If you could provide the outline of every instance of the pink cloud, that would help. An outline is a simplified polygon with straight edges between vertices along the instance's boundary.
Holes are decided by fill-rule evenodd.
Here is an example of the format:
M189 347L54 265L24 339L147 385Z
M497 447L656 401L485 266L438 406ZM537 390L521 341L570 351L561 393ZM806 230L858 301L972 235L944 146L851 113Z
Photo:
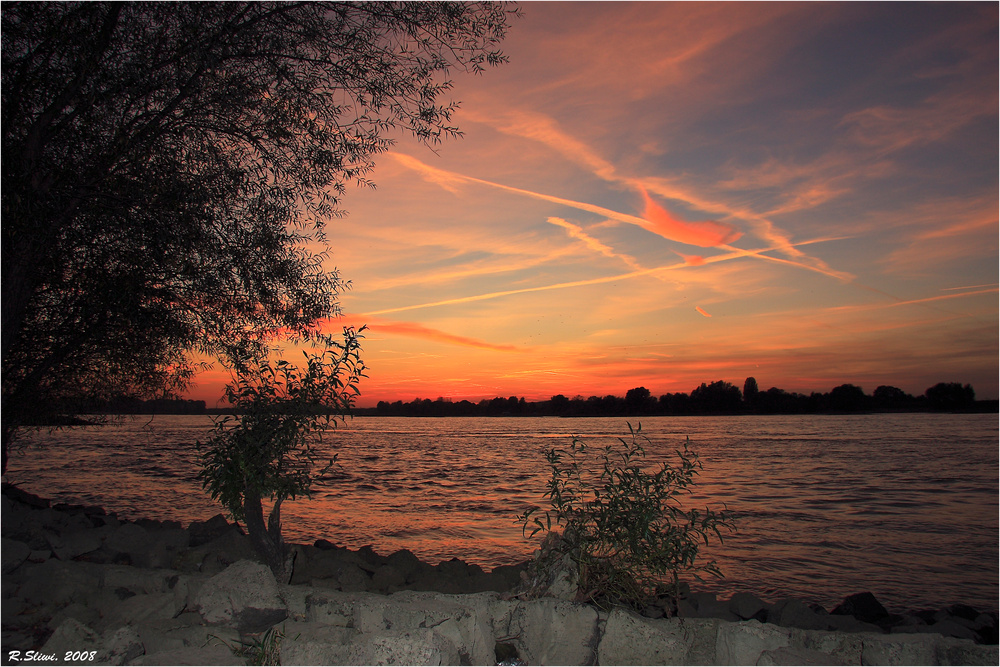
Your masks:
M338 327L354 324L359 327L362 319L372 334L390 334L416 338L443 343L497 351L517 351L517 346L505 344L496 344L469 337L452 334L414 322L393 321L369 316L345 316L329 323Z
M741 237L742 233L733 226L714 221L708 221L688 222L679 220L671 215L667 210L652 200L645 188L640 187L640 191L643 197L645 205L643 216L651 226L651 230L666 238L691 245L703 247L711 247L720 246L731 243Z

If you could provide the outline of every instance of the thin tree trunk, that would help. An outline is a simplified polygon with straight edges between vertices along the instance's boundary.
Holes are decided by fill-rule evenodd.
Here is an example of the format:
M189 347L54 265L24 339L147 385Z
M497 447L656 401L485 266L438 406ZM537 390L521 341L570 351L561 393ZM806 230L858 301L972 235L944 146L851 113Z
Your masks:
M291 564L288 552L280 533L280 499L272 510L269 522L270 526L266 526L263 517L263 510L260 495L254 490L246 488L244 494L244 517L249 537L252 545L271 570L278 582L284 584L290 580L291 574Z

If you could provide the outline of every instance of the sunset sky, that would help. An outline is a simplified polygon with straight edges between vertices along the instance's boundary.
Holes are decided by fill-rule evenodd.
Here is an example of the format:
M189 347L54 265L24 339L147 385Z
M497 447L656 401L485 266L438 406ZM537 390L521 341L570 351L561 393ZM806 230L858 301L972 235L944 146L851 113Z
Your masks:
M350 188L343 204L350 215L330 223L331 262L354 287L342 296L343 324L369 324L363 357L369 368L359 405L419 397L479 400L496 396L619 395L643 385L654 394L689 392L703 382L756 378L760 387L808 393L850 382L870 393L884 383L917 395L939 381L972 383L979 399L998 396L998 4L908 4L527 2L502 46L511 63L478 77L455 72L453 97L463 104L454 119L466 135L432 150L405 136L377 164L374 190ZM217 403L222 372L202 374L190 396Z

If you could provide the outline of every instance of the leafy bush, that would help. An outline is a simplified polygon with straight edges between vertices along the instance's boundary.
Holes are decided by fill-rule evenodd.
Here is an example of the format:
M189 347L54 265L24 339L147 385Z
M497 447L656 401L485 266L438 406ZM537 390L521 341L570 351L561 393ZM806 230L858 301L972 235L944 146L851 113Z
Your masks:
M283 359L273 363L264 357L250 360L237 369L234 380L226 389L226 398L240 417L227 416L216 423L214 434L207 443L200 443L202 470L199 474L203 487L228 509L234 520L244 521L251 541L280 582L287 582L291 575L291 561L281 535L280 508L283 501L301 495L309 496L323 430L348 415L359 392L358 383L364 375L364 365L359 356L363 328L358 331L346 328L342 344L331 337L321 337L325 347L320 353L305 351L306 365L300 368ZM266 527L263 518L263 500L273 502ZM337 460L335 455L319 475L323 474Z
M700 544L708 544L712 534L722 541L722 530L735 530L734 518L727 509L719 511L682 508L680 498L688 492L702 466L697 455L689 447L689 439L677 453L676 465L663 464L653 473L642 468L649 439L629 424L631 440L619 439L621 446L607 445L599 456L600 471L587 467L592 461L586 444L575 437L568 450L552 449L545 454L552 473L545 496L550 499L551 509L539 514L531 508L517 518L528 537L559 525L562 534L550 532L534 565L536 573L563 567L568 562L575 564L576 601L592 602L603 607L619 604L640 607L659 594L669 594L676 601L681 589L680 575L687 572L700 580L700 573L723 576L714 561L698 563ZM552 584L550 576L543 585Z

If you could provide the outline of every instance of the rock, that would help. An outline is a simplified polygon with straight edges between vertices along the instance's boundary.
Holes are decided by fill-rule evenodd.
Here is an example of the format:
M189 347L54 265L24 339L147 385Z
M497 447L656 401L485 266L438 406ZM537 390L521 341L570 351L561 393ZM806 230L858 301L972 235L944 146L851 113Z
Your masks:
M0 543L0 559L2 559L2 574L6 575L12 572L24 562L26 561L31 553L31 548L23 542L4 537Z
M609 616L597 650L598 665L640 665L710 664L714 662L719 621L708 619L647 619L622 609L613 609Z
M130 556L141 554L148 550L152 541L148 532L140 526L132 523L124 523L115 530L105 541L105 548L115 553L126 554Z
M827 630L827 623L824 616L820 616L810 607L800 600L792 598L788 598L771 607L768 612L768 622L787 627L791 627L808 630Z
M401 572L391 565L386 564L380 567L376 570L372 577L372 588L377 592L389 594L401 589L406 584L406 578Z
M936 644L936 657L941 665L995 665L1000 664L1000 652L997 645L977 645L965 640L945 638Z
M762 624L756 621L745 621L736 623L723 623L718 626L716 664L729 665L754 665L764 652L789 647L792 643L790 629L768 624Z
M60 606L74 602L86 605L97 591L100 581L100 566L74 561L48 560L34 566L17 590L19 596L30 602Z
M863 632L874 633L880 633L884 630L879 626L861 621L852 616L831 614L823 617L827 630L851 633L859 633Z
M177 650L187 647L203 647L209 644L220 645L224 642L232 646L238 644L240 634L235 628L205 625L201 616L196 613L184 613L172 619L148 620L136 627L147 653L151 654Z
M555 664L564 665L579 665L594 664L599 637L598 630L598 614L593 607L550 598L542 598L522 603L512 610L511 621L516 636L512 640L526 664L543 665Z
M354 623L354 608L355 600L362 597L357 594L346 594L333 591L327 592L314 592L306 597L306 621L315 622L334 626L345 627Z
M68 531L61 536L61 542L60 546L52 545L55 556L61 560L70 560L82 555L90 553L100 549L103 543L104 532L96 529L89 529Z
M755 665L785 665L794 666L833 665L845 665L849 663L821 652L804 648L793 648L787 647L763 651Z
M262 560L253 547L248 537L234 527L230 528L210 541L198 547L197 551L216 555L220 563L225 567L242 560L262 562Z
M221 514L217 514L208 520L203 522L195 522L191 523L188 529L190 547L196 547L207 543L221 536L231 528L225 516Z
M257 632L268 628L286 618L287 611L280 596L278 586L270 570L264 564L243 560L230 566L204 583L196 596L195 605L207 623L234 623L243 632Z
M392 567L402 575L406 583L413 582L425 568L425 564L421 561L410 551L406 549L402 549L391 554L386 559L387 565Z
M527 562L516 565L504 566L496 566L490 573L496 583L498 592L503 592L511 590L519 584L521 580L520 576L527 566Z
M849 596L831 612L835 615L849 615L868 623L878 623L889 617L889 613L869 591Z
M728 609L739 618L743 620L748 620L753 618L762 611L767 610L767 604L753 594L746 592L738 592L731 597L728 604Z
M173 592L135 595L116 604L105 617L102 624L103 629L110 629L129 624L140 624L147 621L171 619L181 611L177 606Z
M322 538L315 540L314 545L315 547L322 550L333 550L339 548L335 544L325 539Z
M96 661L100 664L124 665L144 654L145 650L138 633L133 626L127 625L104 633L102 639L103 649L96 655Z
M862 664L869 665L929 665L938 664L935 647L936 640L933 635L925 634L892 634L888 635L865 635L865 639L862 652Z
M965 639L976 641L978 637L976 631L963 624L951 619L945 619L926 627L928 632L937 633L943 636Z
M212 645L203 647L189 647L157 653L144 655L134 660L131 664L136 665L175 665L179 666L198 665L229 665L238 664L238 660L233 654L229 648L221 645Z
M300 622L298 623L288 623L283 626L284 639L280 640L280 663L286 665L328 665L347 664L348 656L351 649L350 643L359 636L358 631L352 628L330 626L325 624Z
M353 564L342 564L337 580L340 589L346 592L362 592L371 590L372 586L372 581L368 574L358 566Z
M74 618L67 618L56 629L40 650L42 654L55 657L50 663L67 664L64 656L68 653L86 651L100 651L103 647L100 643L100 638L92 629L82 624ZM74 663L86 662L78 660Z
M47 624L48 627L54 630L58 628L67 618L73 618L81 624L91 628L96 628L99 623L101 617L100 613L91 607L75 603L71 603L54 614Z
M350 644L346 664L365 665L457 665L461 663L458 651L450 642L431 629L425 628L406 632L388 631L360 636Z

